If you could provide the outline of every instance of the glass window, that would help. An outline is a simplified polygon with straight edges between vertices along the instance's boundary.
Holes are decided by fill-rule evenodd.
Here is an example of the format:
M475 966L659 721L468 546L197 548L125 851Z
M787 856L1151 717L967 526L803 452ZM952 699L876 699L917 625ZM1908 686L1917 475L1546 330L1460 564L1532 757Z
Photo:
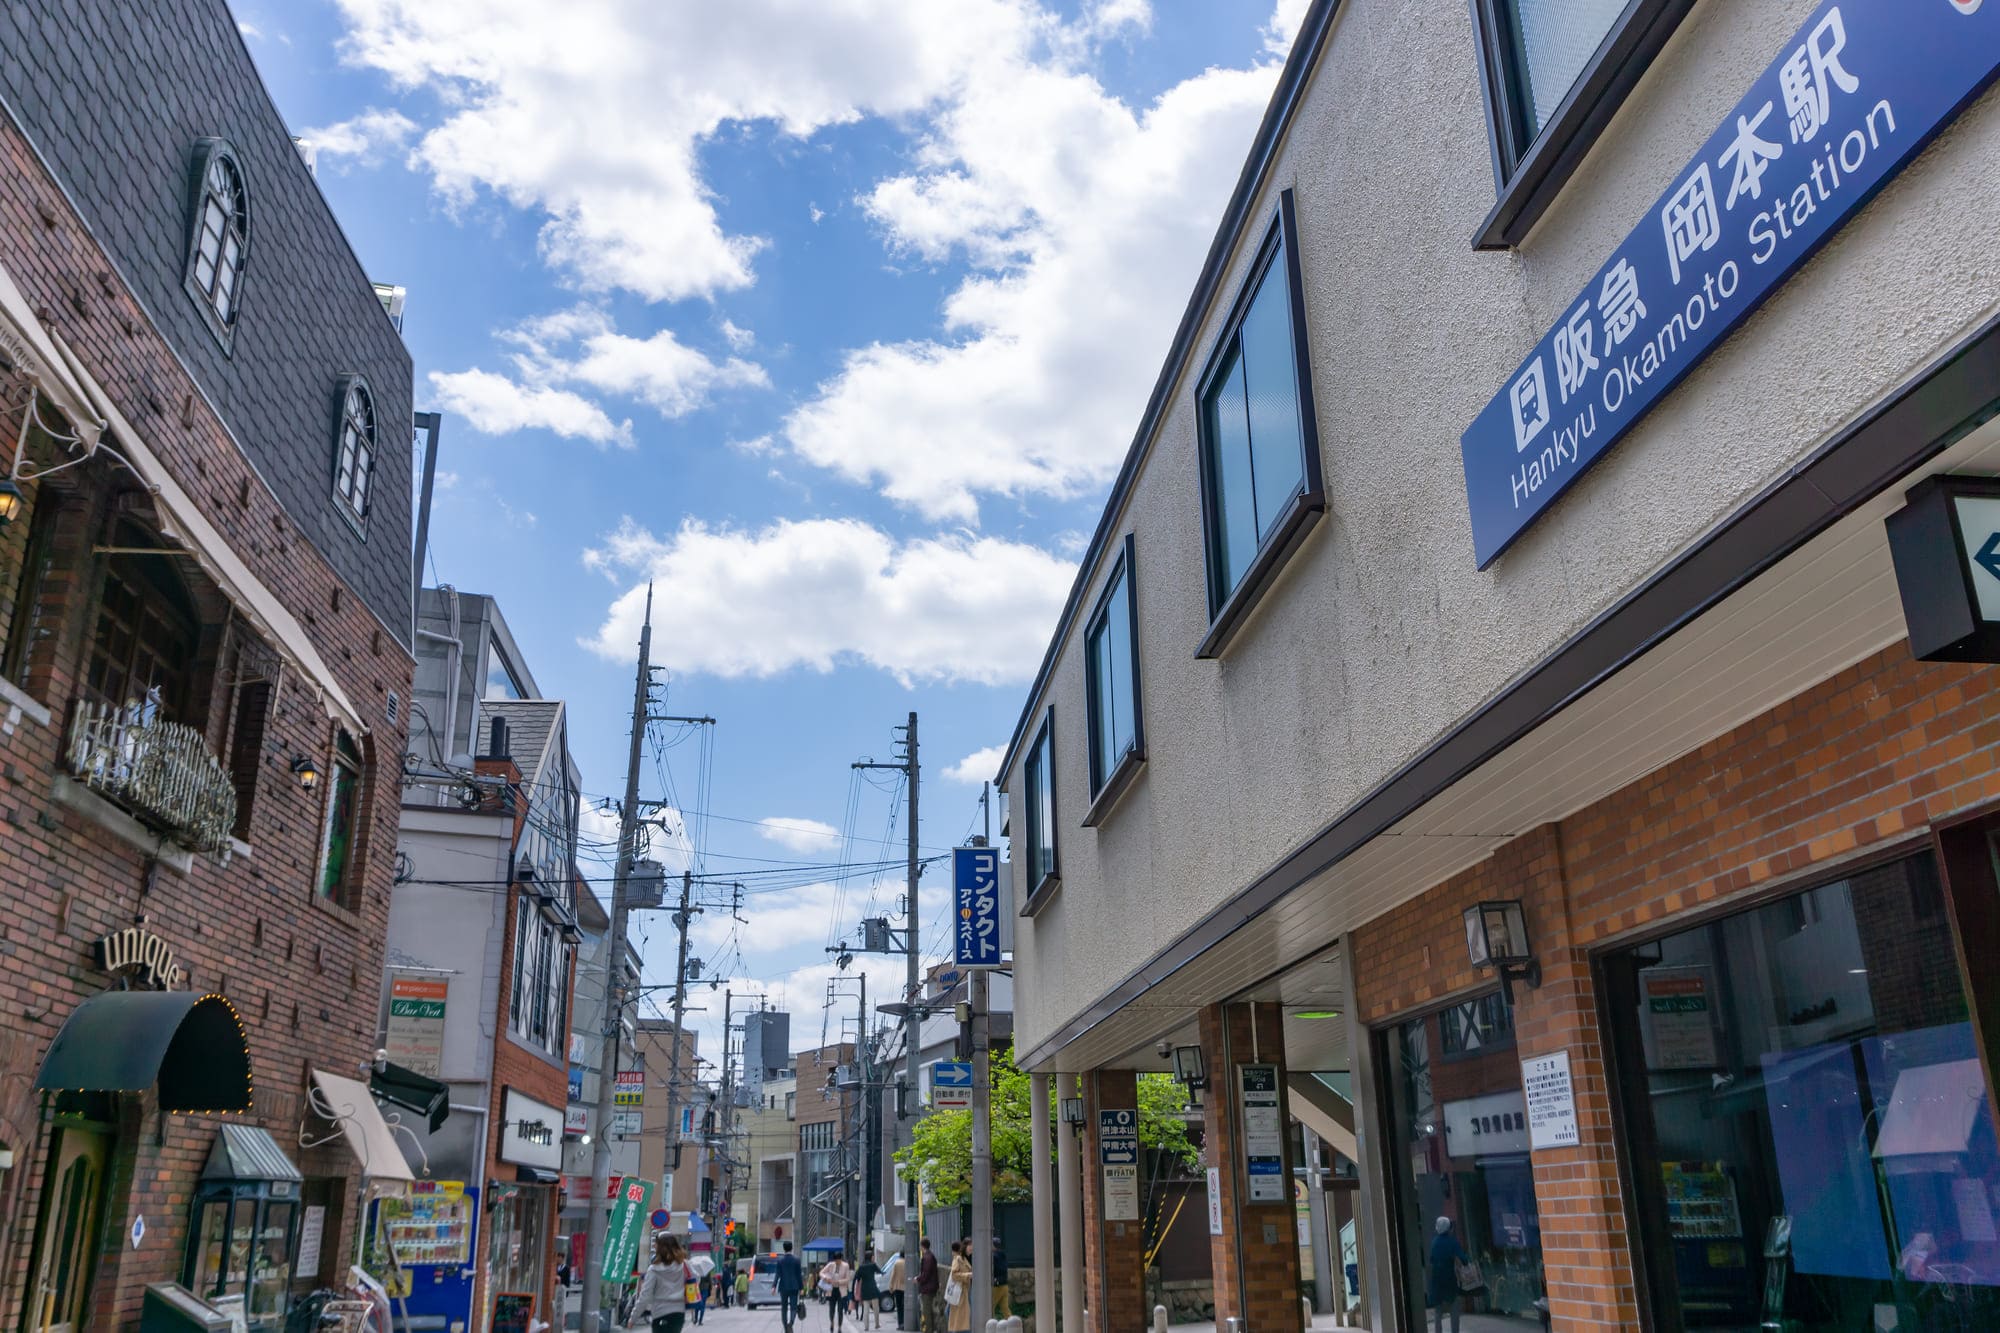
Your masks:
M1502 0L1495 8L1504 36L1502 63L1515 89L1518 141L1523 148L1532 141L1568 94L1625 9L1629 0Z
M356 842L359 831L362 762L359 751L351 737L342 730L336 739L327 809L319 893L321 897L347 905L358 877L354 874Z
M1136 622L1133 588L1133 540L1128 534L1121 557L1086 631L1092 784L1093 795L1102 788L1128 754L1141 753L1139 706L1139 672L1134 643Z
M249 220L248 198L240 167L227 147L210 142L206 147L207 161L201 175L195 208L195 219L187 261L187 288L203 303L219 331L231 331L240 311L241 285L248 252Z
M1930 906L1940 900L1935 865L1928 855L1893 863L1613 955L1605 975L1639 1222L1659 1325L1742 1330L1951 1329L2000 1327L2000 1163L1987 1085L1948 919Z
M518 700L528 697L512 668L496 644L489 656L487 674L484 691L484 699Z
M376 427L372 398L365 384L357 378L348 381L342 393L336 457L334 490L354 519L365 519L369 509L369 489L376 450Z
M1024 781L1026 788L1025 817L1027 882L1031 894L1057 873L1052 742L1052 709L1024 763Z
M85 682L87 696L106 705L137 707L144 717L189 722L190 669L196 660L198 643L197 612L170 559L159 556L128 554L109 556L89 651ZM128 529L120 528L115 539L121 546L148 544Z
M1392 1149L1388 1167L1405 1262L1402 1287L1408 1328L1426 1327L1441 1313L1483 1331L1544 1328L1539 1304L1545 1297L1540 1227L1518 1053L1512 1041L1511 1012L1498 993L1396 1026L1381 1037L1392 1101ZM1483 1033L1488 1049L1468 1049L1468 1033ZM1476 1265L1478 1274L1461 1279L1460 1264Z
M1204 386L1201 407L1202 458L1208 498L1207 522L1211 613L1238 588L1254 559L1308 483L1287 265L1282 232L1274 227L1251 283L1255 284L1239 323L1222 342Z

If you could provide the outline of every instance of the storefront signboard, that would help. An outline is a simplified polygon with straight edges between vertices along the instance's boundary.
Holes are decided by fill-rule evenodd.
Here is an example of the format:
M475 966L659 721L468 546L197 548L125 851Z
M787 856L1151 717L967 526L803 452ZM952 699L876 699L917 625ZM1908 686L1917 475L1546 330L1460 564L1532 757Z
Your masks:
M953 962L960 969L987 969L1002 966L1001 916L998 849L989 847L960 847L953 850L954 889L953 934Z
M432 1079L440 1076L448 985L444 978L392 972L385 1047L388 1060Z
M642 1070L621 1071L616 1075L614 1093L614 1105L637 1107L643 1105L644 1095L644 1074Z
M626 1109L614 1111L610 1122L610 1133L615 1137L635 1137L642 1133L642 1112L635 1110Z
M1223 1235L1223 1214L1220 1184L1220 1171L1218 1167L1211 1166L1206 1169L1206 1176L1209 1234L1216 1235Z
M562 1163L562 1135L563 1115L559 1110L512 1089L506 1089L503 1099L503 1120L499 1156L502 1161L558 1172Z
M169 943L161 937L138 926L131 926L108 934L96 941L96 953L100 969L114 975L125 974L158 990L172 990L177 988L184 974Z
M1709 1069L1718 1066L1719 1056L1715 1024L1713 980L1707 967L1651 967L1639 972L1640 1018L1648 1069L1655 1070Z
M1250 1203L1282 1202L1287 1197L1283 1163L1285 1129L1277 1067L1266 1063L1238 1066L1241 1111L1242 1149L1248 1183L1247 1198Z
M1955 0L1823 0L1653 205L1464 432L1461 445L1477 565L1486 567L1820 247L1991 82L2000 65L2000 4Z
M1447 1157L1456 1158L1529 1151L1528 1115L1526 1099L1521 1092L1503 1092L1447 1102L1442 1107Z
M1100 1109L1099 1114L1099 1152L1104 1190L1104 1218L1109 1221L1139 1221L1138 1178L1139 1139L1137 1111L1132 1109Z
M568 1095L571 1100L579 1101L583 1099L584 1093L584 1070L582 1066L577 1064L570 1064L568 1071Z
M1545 1055L1526 1058L1521 1063L1530 1145L1534 1151L1580 1145L1580 1135L1567 1049Z
M601 1273L603 1280L616 1283L627 1281L635 1270L647 1215L650 1211L652 1186L649 1181L633 1178L622 1183L607 1228Z
M295 1272L302 1277L316 1277L320 1270L326 1212L325 1205L308 1205L303 1211Z
M565 1108L564 1135L575 1137L588 1134L589 1126L590 1108L584 1106L572 1105Z

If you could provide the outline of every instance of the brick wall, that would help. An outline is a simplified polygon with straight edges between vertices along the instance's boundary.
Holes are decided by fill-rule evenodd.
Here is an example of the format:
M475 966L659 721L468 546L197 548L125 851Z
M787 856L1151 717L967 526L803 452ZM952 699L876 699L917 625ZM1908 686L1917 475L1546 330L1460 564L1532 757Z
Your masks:
M61 525L28 670L15 677L53 713L46 725L27 712L0 730L0 885L10 922L0 949L0 1139L18 1155L0 1190L0 1322L16 1323L27 1291L46 1139L31 1085L49 1042L74 1004L112 984L94 965L92 941L137 919L174 944L191 988L223 990L237 1004L249 1032L256 1097L247 1121L266 1127L308 1175L352 1180L354 1165L338 1142L307 1150L299 1144L309 1068L353 1074L376 1046L379 986L397 823L397 782L373 779L363 787L359 867L346 911L314 894L327 787L305 793L288 770L292 754L315 756L325 768L334 729L307 684L287 670L268 718L256 768L249 847L224 866L200 857L182 874L54 800L60 755L103 567L91 550L110 493L129 479L105 456L60 475L78 507ZM377 617L296 526L233 441L10 121L0 120L0 261L242 558L293 613L373 730L365 751L393 759L403 748L402 724L385 720L386 694L408 695L413 665L394 628ZM145 1282L180 1279L192 1184L216 1135L214 1118L163 1116L148 1095L123 1104L90 1326L112 1328L135 1320ZM0 539L0 586L18 587L25 522ZM407 536L391 518L374 532L381 562L407 568ZM353 1238L350 1209L325 1247L342 1254ZM136 1248L127 1233L141 1215L147 1228ZM53 501L53 477L32 498Z
M1897 644L1567 818L1517 838L1492 857L1352 934L1360 1012L1370 1025L1491 983L1467 964L1461 911L1482 898L1522 898L1544 979L1539 989L1516 988L1518 1058L1566 1048L1570 1054L1582 1145L1533 1155L1548 1290L1557 1329L1627 1329L1640 1323L1634 1268L1612 1137L1610 1102L1589 959L1618 936L1658 929L1679 915L1810 879L1815 869L2000 798L2000 673L1993 668L1916 662ZM1937 920L1880 923L1905 931L1942 929Z
M1211 1085L1204 1099L1204 1165L1217 1168L1223 1231L1210 1237L1217 1324L1231 1317L1243 1317L1250 1328L1272 1333L1303 1328L1299 1293L1301 1280L1289 1134L1284 1140L1283 1195L1279 1202L1251 1203L1245 1191L1243 1129L1236 1067L1252 1062L1253 1050L1278 1068L1281 1108L1287 1099L1282 1008L1275 1004L1235 1004L1204 1007L1200 1015L1200 1038Z
M1084 1076L1083 1191L1086 1290L1086 1328L1089 1333L1125 1333L1151 1325L1150 1312L1146 1304L1144 1273L1144 1227L1142 1221L1113 1222L1105 1220L1099 1133L1099 1111L1137 1108L1136 1076L1132 1070L1100 1070Z

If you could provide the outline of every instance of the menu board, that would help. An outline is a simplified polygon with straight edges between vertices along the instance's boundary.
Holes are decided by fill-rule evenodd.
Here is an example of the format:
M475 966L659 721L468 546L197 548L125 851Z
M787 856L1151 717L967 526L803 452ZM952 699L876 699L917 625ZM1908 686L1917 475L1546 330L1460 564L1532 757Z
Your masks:
M474 1224L474 1208L461 1182L427 1181L413 1183L407 1195L386 1197L380 1201L378 1219L382 1240L394 1251L397 1264L406 1269L413 1266L466 1266L470 1261Z
M491 1333L528 1333L533 1320L535 1304L535 1294L525 1292L500 1292L494 1297L494 1311L491 1323Z

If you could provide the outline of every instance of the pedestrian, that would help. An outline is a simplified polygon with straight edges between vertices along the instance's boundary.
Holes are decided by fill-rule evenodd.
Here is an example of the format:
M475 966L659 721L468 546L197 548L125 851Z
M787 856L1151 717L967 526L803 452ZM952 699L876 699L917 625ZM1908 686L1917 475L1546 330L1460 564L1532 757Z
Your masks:
M691 1323L696 1326L701 1326L705 1321L710 1289L710 1274L705 1273L698 1276L695 1281L695 1290L697 1299L691 1311Z
M1446 1314L1449 1310L1451 1333L1459 1333L1464 1292L1480 1290L1484 1285L1478 1267L1453 1234L1453 1223L1449 1217L1441 1216L1436 1219L1427 1282L1427 1299L1435 1318L1434 1333L1443 1333Z
M633 1302L633 1320L650 1324L652 1333L682 1333L688 1307L688 1295L693 1279L686 1252L677 1238L663 1233L654 1237L654 1257L643 1276Z
M992 1283L993 1319L1004 1321L1011 1317L1011 1293L1008 1280L1008 1261L997 1231L992 1240Z
M804 1273L798 1258L793 1252L793 1244L790 1240L783 1242L783 1253L778 1257L775 1267L775 1284L779 1300L782 1325L785 1333L792 1333L799 1313L799 1297L804 1288Z
M844 1252L836 1251L831 1261L823 1270L822 1279L828 1288L829 1324L833 1333L839 1333L843 1326L854 1275L854 1268L845 1261Z
M969 1258L970 1242L954 1243L948 1284L947 1303L951 1306L947 1333L970 1333L971 1325L973 1270ZM950 1299L954 1291L957 1297L955 1301Z
M944 1307L940 1292L938 1263L929 1238L925 1237L920 1240L920 1259L916 1274L916 1284L921 1321L921 1333L944 1333Z
M734 1282L736 1303L740 1306L747 1307L750 1281L750 1272L738 1264Z
M864 1249L861 1264L855 1269L855 1283L857 1311L860 1316L860 1326L864 1331L879 1328L880 1304L883 1295L880 1282L882 1271L872 1248Z

